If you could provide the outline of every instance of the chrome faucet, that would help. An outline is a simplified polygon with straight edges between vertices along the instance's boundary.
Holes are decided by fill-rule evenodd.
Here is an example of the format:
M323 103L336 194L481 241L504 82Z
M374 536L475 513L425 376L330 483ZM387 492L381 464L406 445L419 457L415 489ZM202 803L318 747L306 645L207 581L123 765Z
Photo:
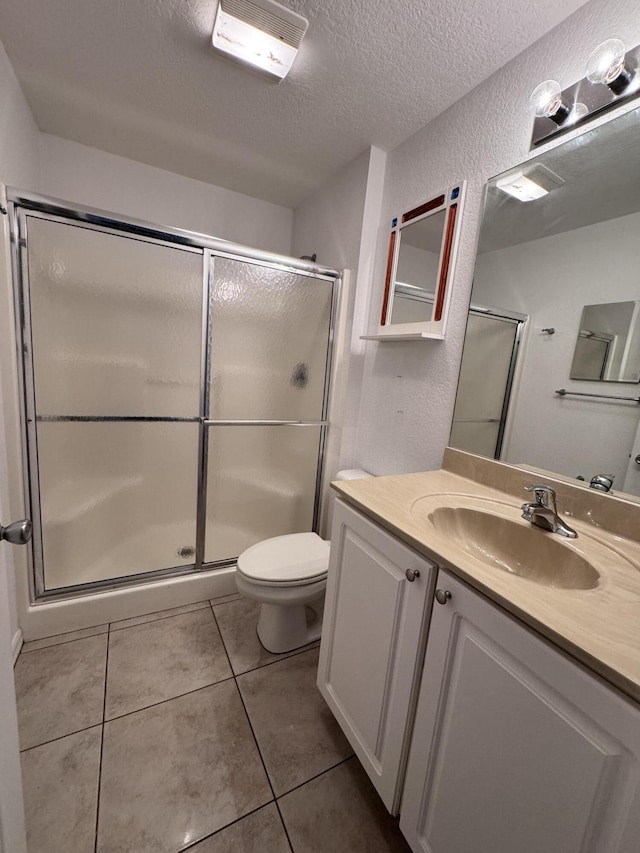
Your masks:
M557 510L556 495L554 489L545 484L533 484L525 487L525 491L534 493L535 503L523 503L522 508L522 517L538 527L568 538L576 538L578 534L558 516Z

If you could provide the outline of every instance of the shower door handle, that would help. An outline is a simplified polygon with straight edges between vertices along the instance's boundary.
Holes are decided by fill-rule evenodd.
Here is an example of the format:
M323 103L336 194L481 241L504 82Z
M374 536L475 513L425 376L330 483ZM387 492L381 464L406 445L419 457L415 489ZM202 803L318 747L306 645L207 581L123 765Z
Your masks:
M12 523L5 527L0 524L0 541L5 540L13 544L20 545L25 545L30 541L32 532L32 525L31 521L27 519L23 519Z

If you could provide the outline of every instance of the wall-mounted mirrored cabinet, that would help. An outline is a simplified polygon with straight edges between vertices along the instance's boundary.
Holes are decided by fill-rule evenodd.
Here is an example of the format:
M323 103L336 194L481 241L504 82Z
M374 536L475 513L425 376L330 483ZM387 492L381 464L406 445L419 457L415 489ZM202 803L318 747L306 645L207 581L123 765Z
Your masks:
M596 475L615 476L613 490L640 497L640 413L638 385L640 378L640 211L640 109L635 109L512 169L488 182L461 371L450 442L456 448L589 482ZM512 183L522 197L509 192Z
M640 382L640 301L635 300L591 305L585 305L583 309L570 372L570 379L608 382L635 383Z
M367 340L443 339L445 333L464 197L465 182L458 182L443 193L393 219L389 242L384 293L380 324L377 334L362 336Z

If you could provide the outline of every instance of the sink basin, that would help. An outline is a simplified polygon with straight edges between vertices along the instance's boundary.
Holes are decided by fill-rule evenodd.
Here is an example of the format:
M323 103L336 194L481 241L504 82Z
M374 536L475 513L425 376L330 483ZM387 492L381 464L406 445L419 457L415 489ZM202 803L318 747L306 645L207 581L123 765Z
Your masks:
M474 508L445 506L437 508L428 513L427 519L437 531L455 545L487 565L519 576L548 587L568 589L592 589L598 585L599 573L574 547L569 546L558 536L494 513Z

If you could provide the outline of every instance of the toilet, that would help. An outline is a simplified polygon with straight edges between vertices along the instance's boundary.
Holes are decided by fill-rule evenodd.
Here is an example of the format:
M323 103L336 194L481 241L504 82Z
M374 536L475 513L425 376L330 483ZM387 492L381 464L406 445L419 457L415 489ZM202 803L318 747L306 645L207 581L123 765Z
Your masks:
M257 629L258 636L265 649L273 653L288 652L319 639L321 634L323 608L329 559L330 544L312 531L280 536L261 541L247 549L238 557L236 579L238 591L247 597L260 602L261 606ZM338 472L336 480L364 479L373 476L360 469L349 469Z

